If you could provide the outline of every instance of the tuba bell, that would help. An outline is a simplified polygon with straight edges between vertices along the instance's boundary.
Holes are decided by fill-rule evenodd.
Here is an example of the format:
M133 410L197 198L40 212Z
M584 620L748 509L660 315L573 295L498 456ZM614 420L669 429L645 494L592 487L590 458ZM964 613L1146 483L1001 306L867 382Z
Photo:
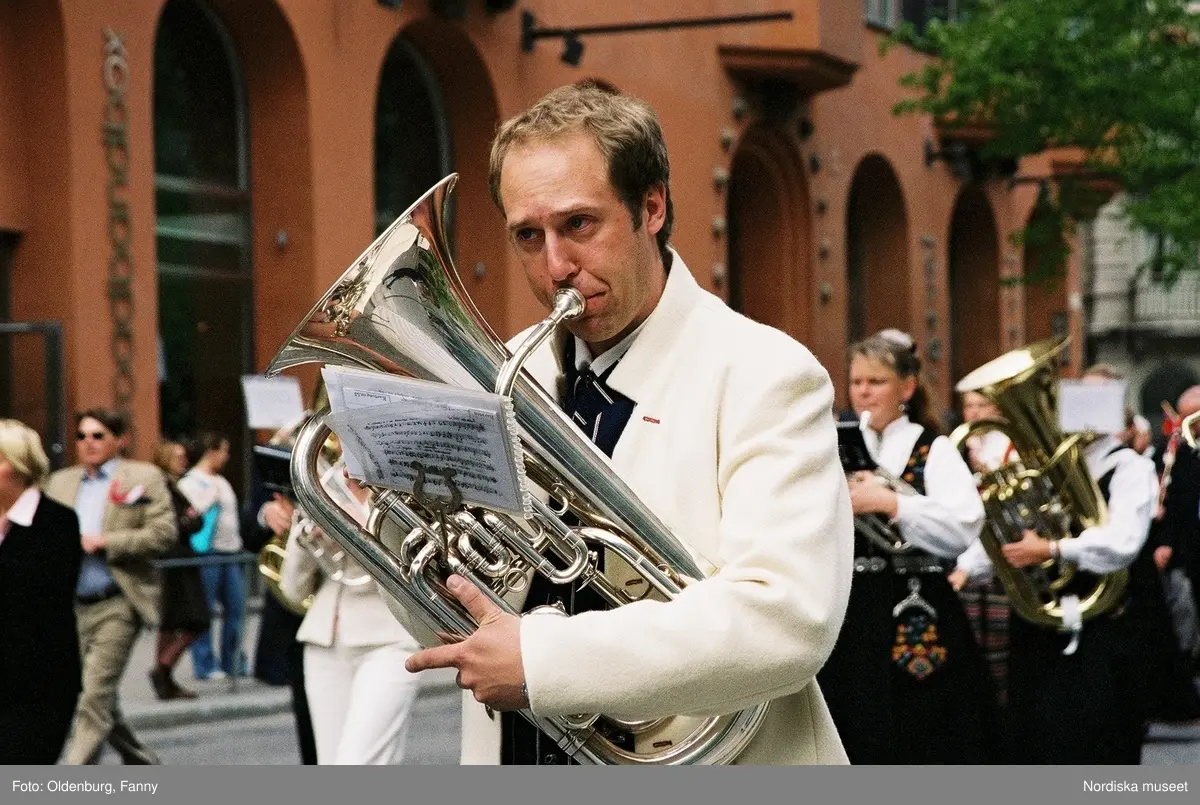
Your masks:
M371 488L371 513L364 528L345 515L318 482L317 458L328 431L325 408L300 429L292 456L292 478L299 502L317 524L375 579L396 613L403 609L411 632L425 646L470 635L477 625L444 585L450 573L466 576L502 609L520 614L504 597L524 591L533 572L559 585L579 581L590 586L613 608L651 596L668 601L714 568L687 548L614 473L605 456L580 433L545 391L520 369L527 357L565 321L583 312L583 298L572 290L560 291L553 311L512 355L475 308L454 267L444 226L456 174L439 182L378 237L307 314L268 367L268 375L310 361L377 371L509 396L512 401L527 479L554 504L533 495L533 516L527 519L477 507L433 511L412 495L380 487ZM733 762L759 730L769 704L762 703L731 714L705 719L683 717L636 722L595 714L545 718L523 709L521 714L579 762L590 764L712 764ZM598 552L635 573L632 581L617 585L598 570ZM635 736L635 750L626 749L605 737L610 725ZM562 613L546 607L531 617L553 617ZM563 516L570 513L579 524L570 526Z
M1129 580L1127 569L1096 577L1096 581L1079 590L1076 568L1070 563L1052 560L1022 569L1013 568L1003 557L1001 546L1022 539L1025 528L1051 539L1076 538L1084 529L1102 524L1107 519L1107 506L1083 456L1084 434L1065 436L1058 430L1054 363L1069 339L1046 339L1007 353L972 371L955 386L959 394L975 390L999 408L1005 421L985 420L960 425L949 437L957 449L970 437L996 429L1012 440L1017 459L982 476L980 490L987 518L979 538L1018 615L1033 624L1063 631L1076 631L1079 623L1109 611L1121 603ZM1077 619L1066 602L1068 593L1078 596Z

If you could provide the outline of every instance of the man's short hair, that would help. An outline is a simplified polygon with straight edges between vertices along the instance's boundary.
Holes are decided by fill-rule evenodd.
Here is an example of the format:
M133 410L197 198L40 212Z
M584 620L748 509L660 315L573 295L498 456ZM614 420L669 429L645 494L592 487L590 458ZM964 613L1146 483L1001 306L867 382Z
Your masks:
M75 424L77 428L85 418L92 418L99 422L117 438L124 436L129 428L128 420L123 413L105 408L90 408L77 413L75 417Z
M581 131L591 136L607 162L610 185L632 214L635 229L640 228L642 207L647 191L662 184L666 197L666 216L663 226L657 234L657 245L665 263L673 219L673 208L669 186L669 161L663 133L653 109L644 101L622 93L606 82L589 79L553 90L526 111L504 122L500 127L492 145L489 170L489 188L494 202L503 213L500 178L504 161L511 148L529 142L550 139Z

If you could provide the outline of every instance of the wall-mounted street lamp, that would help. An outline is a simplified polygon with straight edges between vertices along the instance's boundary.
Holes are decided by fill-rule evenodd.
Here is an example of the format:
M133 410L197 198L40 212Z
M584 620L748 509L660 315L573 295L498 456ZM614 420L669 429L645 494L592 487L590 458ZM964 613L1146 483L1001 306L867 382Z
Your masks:
M527 53L533 51L536 40L544 38L559 38L563 40L564 48L561 57L564 62L573 66L578 66L583 55L584 47L579 37L645 31L760 23L792 20L794 13L787 11L714 17L690 18L576 27L539 28L534 13L525 10L522 14L522 26L521 49Z

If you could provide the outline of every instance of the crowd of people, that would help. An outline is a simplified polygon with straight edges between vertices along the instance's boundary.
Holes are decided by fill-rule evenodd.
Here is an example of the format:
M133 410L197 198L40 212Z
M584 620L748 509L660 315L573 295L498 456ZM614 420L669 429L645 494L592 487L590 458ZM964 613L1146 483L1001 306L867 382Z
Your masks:
M605 736L626 753L673 745L676 726L642 728L644 722L765 707L736 760L753 764L1138 763L1148 722L1198 719L1196 611L1200 577L1200 459L1181 437L1181 419L1200 407L1200 386L1175 401L1170 438L1156 448L1132 414L1125 431L1083 440L1080 455L1107 515L1068 535L1031 520L999 542L985 499L994 472L1028 460L998 430L955 443L923 384L920 345L899 330L885 330L850 347L846 423L860 436L873 468L844 467L832 378L809 351L783 333L740 316L700 286L669 240L674 217L665 140L650 106L593 80L557 89L500 128L491 153L489 185L533 294L549 310L557 290L570 286L584 296L583 312L532 353L525 367L659 518L717 569L671 598L654 594L612 609L585 583L558 585L536 576L518 611L553 608L565 617L519 617L455 574L445 587L479 627L463 639L420 649L414 624L284 496L251 500L247 525L223 472L230 444L221 434L200 434L191 455L178 442L160 445L154 465L122 457L127 423L107 410L91 409L77 416L77 465L50 475L36 434L18 422L0 422L0 595L14 614L0 622L0 684L29 694L0 707L0 761L89 763L109 744L128 762L157 762L120 715L117 687L141 626L158 625L158 651L149 679L162 700L195 695L174 681L175 666L189 645L198 678L245 673L242 633L246 586L237 557L250 530L286 544L277 600L266 600L256 675L291 684L304 762L371 764L403 763L420 671L453 666L463 690L463 763L550 765L577 762L516 711L545 718L599 712L624 719ZM1059 624L1033 623L994 567L999 561L1007 571L1061 575ZM352 520L367 522L369 496L336 459L327 461L320 481ZM960 403L964 420L1004 420L985 394L967 393ZM1121 593L1097 614L1079 615L1080 600L1106 579ZM159 580L154 559L200 555L213 562L170 567ZM33 601L42 627L36 644L17 625ZM1110 367L1085 371L1084 383L1115 379ZM216 608L223 613L219 640L208 632ZM30 673L53 655L58 674ZM599 555L598 573L619 572Z

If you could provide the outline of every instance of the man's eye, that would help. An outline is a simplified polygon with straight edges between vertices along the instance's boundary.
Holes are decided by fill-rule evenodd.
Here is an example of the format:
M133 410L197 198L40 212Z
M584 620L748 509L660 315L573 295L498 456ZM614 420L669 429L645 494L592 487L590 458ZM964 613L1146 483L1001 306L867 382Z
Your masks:
M568 220L568 225L571 230L579 230L585 227L588 222L586 218L582 216L571 216Z
M536 232L531 229L520 229L516 231L514 236L517 241L522 242L528 242L532 240L536 237Z

